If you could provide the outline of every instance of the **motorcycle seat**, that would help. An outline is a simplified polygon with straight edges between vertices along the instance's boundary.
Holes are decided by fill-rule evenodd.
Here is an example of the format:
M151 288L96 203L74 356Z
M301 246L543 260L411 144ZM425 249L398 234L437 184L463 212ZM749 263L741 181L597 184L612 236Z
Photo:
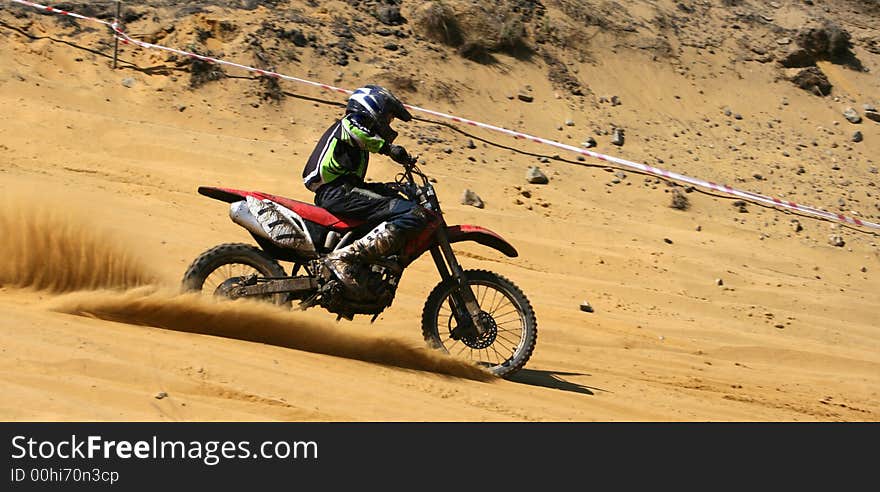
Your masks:
M248 195L260 200L268 199L297 213L304 219L324 227L330 228L337 231L346 231L363 225L365 221L339 217L318 206L297 200L258 191L248 191L225 188L209 187L202 186L198 188L198 192L205 196L230 203L242 200Z

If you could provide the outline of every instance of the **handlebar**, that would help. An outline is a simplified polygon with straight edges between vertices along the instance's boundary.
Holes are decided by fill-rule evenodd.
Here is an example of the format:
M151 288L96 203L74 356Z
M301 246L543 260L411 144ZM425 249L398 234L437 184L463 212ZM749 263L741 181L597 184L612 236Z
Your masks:
M397 175L396 183L405 190L404 194L424 207L439 210L439 203L436 203L436 196L427 176L417 167L418 156L413 156L409 163L403 164L404 172ZM415 177L421 178L421 184L416 182Z

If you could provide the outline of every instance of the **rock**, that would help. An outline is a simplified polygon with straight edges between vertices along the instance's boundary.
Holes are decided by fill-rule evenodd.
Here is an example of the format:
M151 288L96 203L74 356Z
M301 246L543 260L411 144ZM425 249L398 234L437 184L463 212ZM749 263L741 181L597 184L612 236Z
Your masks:
M672 190L672 200L670 206L672 208L680 210L687 210L690 206L689 200L686 195L676 188Z
M527 94L521 93L520 92L517 96L519 100L530 103L534 100L533 96Z
M664 242L667 244L673 244L673 242L672 240L668 238L664 238Z
M393 5L382 5L377 8L375 12L375 17L381 22L386 25L390 25L392 26L404 24L406 21L401 14L399 6Z
M536 184L547 184L549 181L548 177L536 166L531 166L528 170L526 174L526 179L529 183Z
M814 59L806 50L797 47L793 47L784 54L778 61L779 64L786 68L803 68L812 66L816 63Z
M575 122L573 120L569 119L565 121L565 125L568 126L574 126L575 124Z
M620 98L617 96L615 95L611 97L610 101L612 105L612 106L616 106L622 104Z
M157 399L162 399L168 397L168 395L167 393L163 391L156 394L155 397Z
M803 228L800 222L796 219L792 219L791 222L792 227L795 233L802 232Z
M839 235L830 235L829 238L829 244L836 247L841 247L845 246L845 242L843 238Z
M122 79L121 83L124 87L129 88L133 87L135 83L135 79L128 77L130 78L126 78Z
M803 29L796 34L796 41L798 45L804 49L816 59L831 60L842 58L852 55L851 50L851 35L846 31L830 21L826 21L821 27L815 27Z
M864 116L868 119L876 122L880 122L880 113L875 110L871 110L865 109Z
M595 311L588 301L584 300L581 304L580 306L580 310L586 312L591 313Z
M466 189L463 194L461 200L461 204L473 206L480 209L484 208L484 203L478 195L470 189Z
M597 146L597 144L596 140L592 137L588 137L581 145L586 148L592 148Z
M612 133L612 139L611 143L618 146L624 146L624 130L620 128L615 128Z
M748 203L742 200L737 200L732 203L733 206L738 208L739 213L748 213L747 204Z
M467 148L470 149L474 149L477 147L473 140L471 139L469 139L467 143Z
M817 67L809 67L797 73L791 80L797 86L807 91L822 97L829 95L833 87L828 80L826 75Z
M715 284L718 286L723 286L724 284L723 279L719 278L716 278L715 280Z
M856 124L861 123L861 118L856 110L852 107L848 107L843 113L844 117L851 123Z
M863 140L863 136L861 132L859 131L855 131L852 137L852 141L856 143L860 142Z

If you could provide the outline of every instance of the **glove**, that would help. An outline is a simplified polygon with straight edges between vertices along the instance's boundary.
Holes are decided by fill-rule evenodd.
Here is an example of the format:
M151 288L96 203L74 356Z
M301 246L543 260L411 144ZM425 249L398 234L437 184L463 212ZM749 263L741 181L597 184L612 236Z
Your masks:
M390 145L388 152L388 154L391 158L393 160L399 164L405 165L413 162L413 159L404 147L396 145Z

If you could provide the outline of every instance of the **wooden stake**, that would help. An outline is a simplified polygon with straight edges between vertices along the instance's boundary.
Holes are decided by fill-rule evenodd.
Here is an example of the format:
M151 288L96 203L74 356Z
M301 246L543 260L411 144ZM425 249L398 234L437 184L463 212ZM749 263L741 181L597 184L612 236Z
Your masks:
M117 68L118 44L118 35L114 30L114 52L113 65L113 69ZM114 22L117 26L119 22L121 6L121 2L118 0L116 2L116 16Z

